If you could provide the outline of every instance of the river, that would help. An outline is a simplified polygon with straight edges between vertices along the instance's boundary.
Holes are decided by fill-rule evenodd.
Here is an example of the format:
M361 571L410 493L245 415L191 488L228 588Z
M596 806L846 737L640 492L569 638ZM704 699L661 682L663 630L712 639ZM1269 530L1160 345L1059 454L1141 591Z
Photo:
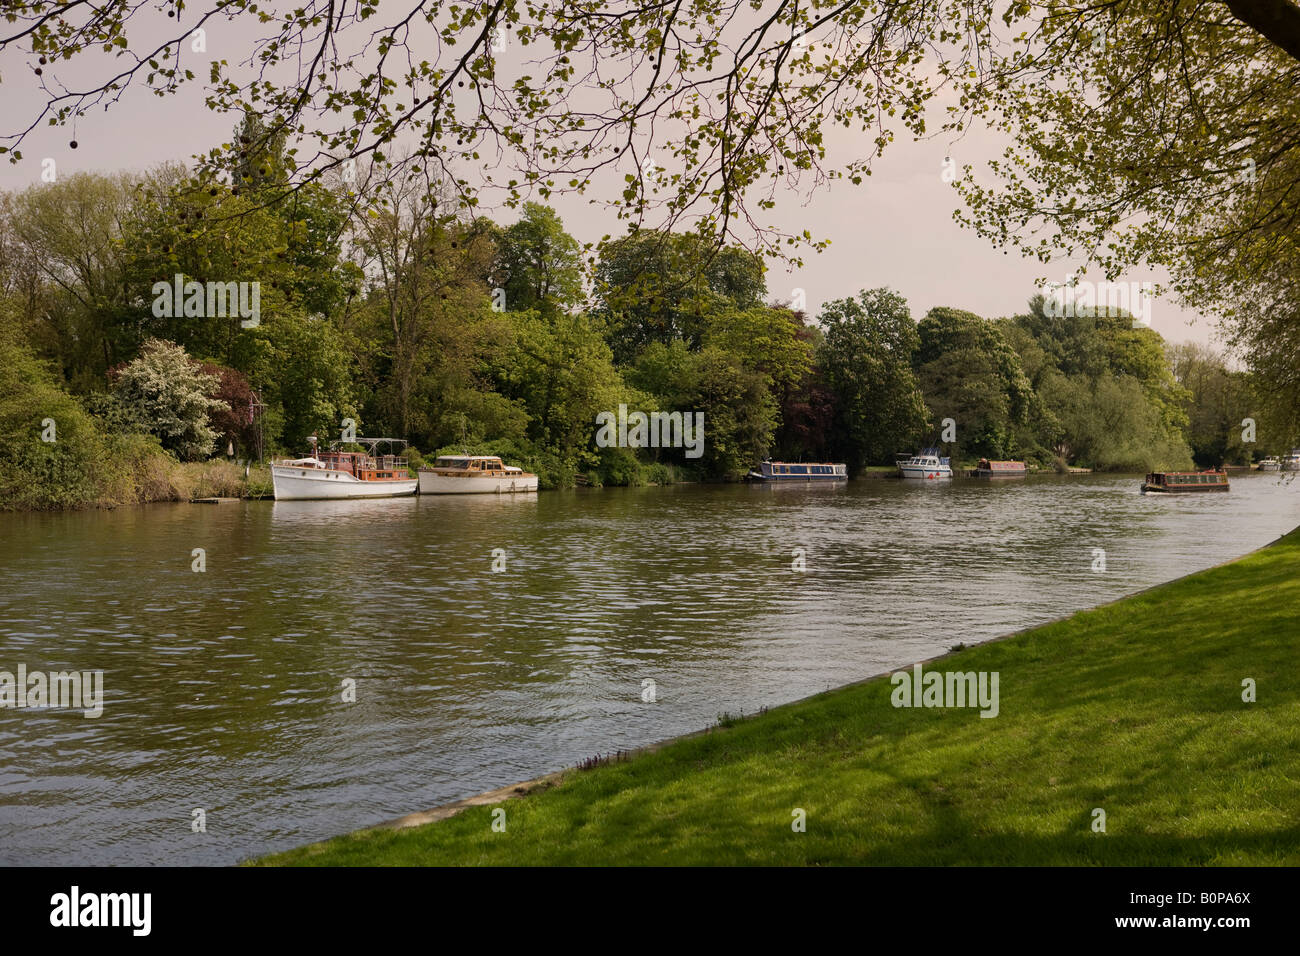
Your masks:
M103 714L93 719L76 710L0 709L0 864L224 864L321 839L581 762L598 753L632 748L710 725L722 713L747 714L1101 603L1244 554L1300 525L1300 488L1277 474L1234 477L1229 495L1177 498L1139 495L1137 476L1047 476L997 483L864 480L837 487L684 486L543 493L534 496L165 505L59 514L0 514L0 671L104 671ZM201 547L206 570L192 570Z

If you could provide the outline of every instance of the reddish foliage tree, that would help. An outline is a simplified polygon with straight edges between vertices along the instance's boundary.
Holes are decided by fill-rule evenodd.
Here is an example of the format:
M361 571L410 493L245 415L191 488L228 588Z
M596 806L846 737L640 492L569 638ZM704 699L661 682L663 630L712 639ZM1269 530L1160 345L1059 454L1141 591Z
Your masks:
M219 376L218 384L210 397L219 399L229 405L229 410L219 410L211 414L211 424L221 435L221 445L234 444L237 453L256 449L258 437L256 423L260 402L248 381L240 372L231 368L205 363L203 367L204 371ZM227 448L219 446L218 452L223 455Z

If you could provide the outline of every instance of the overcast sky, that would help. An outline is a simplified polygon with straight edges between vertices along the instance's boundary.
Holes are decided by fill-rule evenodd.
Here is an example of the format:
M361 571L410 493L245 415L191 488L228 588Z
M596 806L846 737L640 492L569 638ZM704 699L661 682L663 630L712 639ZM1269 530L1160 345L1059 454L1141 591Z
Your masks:
M836 182L807 201L793 194L765 215L767 224L832 240L825 253L807 252L803 269L790 272L782 263L769 263L768 287L771 298L790 300L796 288L803 288L810 313L815 315L823 302L886 285L906 296L915 319L936 305L963 308L991 318L1021 312L1036 289L1035 280L1064 281L1071 269L1068 261L1050 266L998 250L951 219L959 197L941 178L944 160L950 153L958 169L968 162L977 168L1001 151L1004 143L981 131L952 146L939 139L918 143L903 138L891 145L862 186ZM203 87L194 83L173 96L158 98L141 89L130 90L108 114L100 111L79 120L76 129L39 127L23 147L24 161L14 166L0 159L0 188L15 190L39 183L43 158L54 158L60 176L76 171L140 170L167 160L189 161L191 156L228 139L237 117L210 113L202 106ZM553 201L569 232L585 243L625 231L612 214L580 197L557 197ZM1213 321L1183 310L1166 298L1152 306L1152 327L1170 341L1213 342ZM29 72L11 59L5 65L5 101L26 105L20 112L4 107L6 129L29 119L40 95ZM827 137L832 160L842 164L859 144L870 149L868 136L839 129ZM514 219L512 211L487 207L484 211L502 223ZM1133 273L1124 278L1131 281L1160 280L1159 273ZM219 37L209 39L208 60L220 47ZM68 147L75 135L77 150Z

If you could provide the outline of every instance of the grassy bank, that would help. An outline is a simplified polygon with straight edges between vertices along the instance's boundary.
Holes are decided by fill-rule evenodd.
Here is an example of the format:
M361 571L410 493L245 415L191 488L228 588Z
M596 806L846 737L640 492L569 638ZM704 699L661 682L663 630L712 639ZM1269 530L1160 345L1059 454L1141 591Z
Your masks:
M947 655L933 669L1000 673L1000 714L985 720L973 709L895 709L888 677L843 688L613 764L566 772L559 785L495 805L505 809L506 832L493 832L492 806L472 807L443 822L408 829L367 831L266 858L259 863L280 865L557 864L1300 864L1300 531L1277 544L1232 563L1003 640ZM1242 701L1244 678L1258 682L1258 701ZM807 812L806 833L791 831L796 807ZM1105 810L1105 833L1093 832L1094 809Z
M209 497L252 498L273 498L273 488L269 465L251 465L246 478L243 466L227 461L213 460L205 462L184 463L173 466L170 470L169 487L165 489L166 496L155 500L186 500Z

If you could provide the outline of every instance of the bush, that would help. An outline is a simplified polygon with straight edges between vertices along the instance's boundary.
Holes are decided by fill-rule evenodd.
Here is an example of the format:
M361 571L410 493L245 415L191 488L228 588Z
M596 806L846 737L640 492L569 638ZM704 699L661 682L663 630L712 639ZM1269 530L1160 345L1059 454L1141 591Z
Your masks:
M678 483L681 479L680 471L677 466L668 463L656 462L643 466L642 477L645 482L652 485L668 485Z
M210 454L215 446L218 434L210 420L211 413L231 410L224 401L209 397L219 386L220 374L204 372L202 365L190 358L182 347L173 343L155 339L146 343L140 356L116 373L115 394L122 407L134 417L139 430L158 436L164 445L183 459L196 460Z
M641 466L632 449L611 447L601 449L598 470L601 485L624 486L638 486L644 484Z
M108 455L104 504L123 504L181 500L188 497L185 492L188 484L184 479L178 462L162 449L160 442L153 436L135 433L110 435L106 439Z
M0 507L30 509L50 509L82 506L100 501L108 484L105 473L109 458L95 421L74 398L57 385L54 373L23 344L16 323L0 314L0 444Z

